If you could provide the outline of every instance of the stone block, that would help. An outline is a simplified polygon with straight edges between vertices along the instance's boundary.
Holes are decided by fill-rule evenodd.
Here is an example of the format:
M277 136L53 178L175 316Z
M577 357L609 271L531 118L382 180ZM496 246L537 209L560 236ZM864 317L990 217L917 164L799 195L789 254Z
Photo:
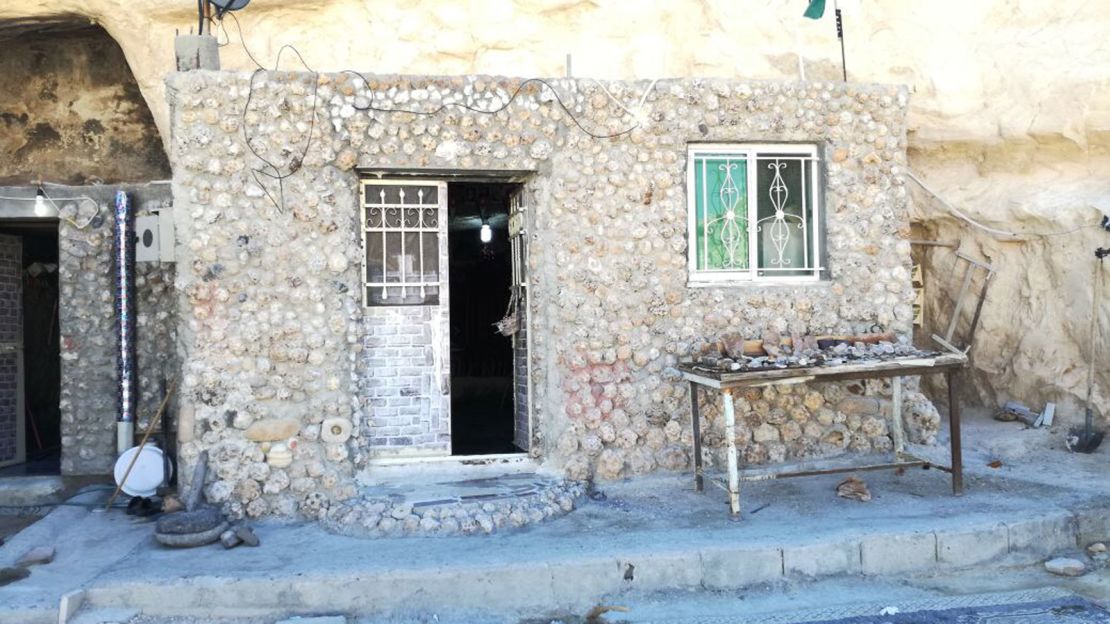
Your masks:
M572 609L606 595L616 593L628 585L623 579L623 571L618 561L610 559L594 559L592 560L560 561L549 564L552 594L556 605L561 608Z
M246 430L243 436L252 441L278 441L287 439L296 435L300 429L301 423L293 419L264 419L252 423Z
M1075 548L1077 536L1076 517L1067 512L1058 512L1044 517L1019 520L1007 523L1009 544L1008 551L1013 554L1024 555L1031 561L1039 560L1055 553Z
M1080 576L1086 572L1086 566L1083 562L1076 559L1068 558L1056 558L1045 562L1044 567L1050 573L1062 576Z
M176 35L175 40L175 52L177 71L181 72L193 70L219 70L219 46L216 38L208 35Z
M701 586L703 570L700 558L696 552L681 551L665 553L646 553L642 555L619 560L618 565L625 586L648 590Z
M1077 543L1080 547L1098 541L1110 541L1110 508L1091 508L1077 511L1075 515L1077 523L1076 531Z
M708 588L719 589L738 588L781 579L783 575L783 553L781 549L773 547L757 549L719 548L702 550L700 554L702 567L703 585Z
M861 573L868 575L878 575L925 570L936 566L936 552L937 538L932 532L888 535L873 535L864 537L861 541Z
M1009 542L1007 525L1001 523L967 530L938 531L936 535L937 545L937 561L941 564L951 566L968 566L993 560L1007 554Z
M813 544L783 548L783 568L786 575L800 575L810 577L817 577L844 574L858 574L861 569L860 544L856 541Z
M20 558L16 564L18 566L25 567L48 564L54 560L55 554L55 548L52 546L38 546L29 550Z

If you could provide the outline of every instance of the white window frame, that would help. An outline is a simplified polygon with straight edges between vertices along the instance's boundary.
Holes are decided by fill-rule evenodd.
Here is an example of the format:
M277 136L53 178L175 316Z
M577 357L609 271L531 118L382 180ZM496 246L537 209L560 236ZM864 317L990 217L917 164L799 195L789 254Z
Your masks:
M382 288L384 292L397 291L397 296L404 298L409 289L420 290L422 295L427 287L437 287L440 304L444 301L447 267L445 262L447 241L446 225L447 221L447 183L440 180L416 179L386 179L364 178L360 180L358 199L360 208L360 229L362 240L362 297L363 307L418 307L440 305L433 303L381 304L369 302L368 292L370 288ZM438 281L406 280L402 268L402 282L390 282L383 272L383 282L369 282L366 252L368 236L384 236L389 233L400 233L403 242L405 233L417 232L423 256L422 236L429 233L438 237L436 251L438 262ZM385 227L384 216L382 227L368 227L367 208L371 206L386 209L406 207L411 208L418 205L436 208L437 220L436 226L426 227L421 223L414 226L405 226L403 219L401 227ZM391 204L367 203L365 186L437 186L437 202L433 204Z
M732 284L803 283L819 281L826 270L822 262L822 240L824 232L823 205L818 165L820 159L818 146L813 144L775 143L700 143L688 145L687 158L688 286L719 286ZM697 269L698 240L696 211L698 190L695 186L696 157L707 155L746 159L747 179L748 269ZM770 200L758 197L757 168L759 156L766 153L789 154L791 159L798 158L808 163L808 171L802 180L809 185L803 197L803 214L807 208L812 207L813 215L811 222L807 223L802 233L813 240L813 256L804 268L779 269L759 268L758 217L759 202ZM807 271L809 275L774 275L776 271Z

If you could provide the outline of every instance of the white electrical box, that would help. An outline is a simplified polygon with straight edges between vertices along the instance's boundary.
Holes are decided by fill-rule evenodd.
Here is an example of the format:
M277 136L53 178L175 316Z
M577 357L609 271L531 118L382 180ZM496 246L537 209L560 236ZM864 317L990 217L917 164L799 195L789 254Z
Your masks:
M140 216L135 218L135 261L140 262L174 262L174 237L172 209L163 208L157 215Z
M159 230L159 215L135 217L135 261L140 262L152 262L159 261L160 257L159 251L160 247Z

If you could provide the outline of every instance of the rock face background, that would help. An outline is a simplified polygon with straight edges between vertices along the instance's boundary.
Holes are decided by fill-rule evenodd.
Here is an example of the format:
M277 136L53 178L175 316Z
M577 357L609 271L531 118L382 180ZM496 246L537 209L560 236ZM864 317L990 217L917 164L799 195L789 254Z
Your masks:
M78 185L96 182L141 182L169 179L169 165L155 123L118 44L100 29L86 28L47 36L28 34L2 42L5 52L0 58L0 74L5 75L5 88L0 91L0 149L5 156L0 164L0 184L27 184L36 180Z
M355 494L355 475L372 451L376 412L359 394L361 344L380 318L361 309L361 261L356 166L536 171L523 187L530 218L536 455L573 478L612 477L689 466L689 397L673 366L725 332L863 333L876 323L907 337L911 330L907 191L897 171L904 166L906 91L895 86L692 80L606 84L611 97L593 80L557 80L551 84L579 122L596 133L611 134L637 122L626 110L643 98L647 123L618 139L596 139L582 132L541 84L486 77L360 77L350 74L190 72L171 76L174 189L180 255L177 285L182 295L184 401L195 407L195 438L181 449L186 461L208 447L215 473L207 494L236 514L325 516L330 506ZM717 288L687 288L685 161L688 142L809 141L826 147L824 206L831 280L807 285ZM755 463L851 450L889 450L882 385L830 385L749 392L737 407L744 418L739 440ZM932 441L940 419L922 395L910 393L909 427L915 440ZM450 101L500 113L486 114L454 108L433 116L366 110L373 106L425 111ZM707 426L711 460L722 442L720 417L710 407ZM350 437L330 438L330 423L351 421ZM270 167L282 182L251 172Z
M1057 0L892 2L844 1L848 70L852 80L908 84L912 93L906 131L909 165L953 204L980 221L1007 231L1058 232L1092 224L1107 207L1110 133L1110 48L1104 45L1110 14L1104 2L1062 3ZM649 78L659 76L720 76L797 80L799 50L809 79L837 79L840 54L831 17L818 21L802 19L796 2L776 1L738 8L725 0L652 2L649 6L618 1L542 0L434 2L406 5L378 0L313 0L295 3L256 3L237 15L242 31L230 20L219 33L223 68L253 69L243 45L271 68L282 45L293 44L315 70L369 69L408 74L501 74L527 76L562 76L570 52L574 75L604 78ZM973 365L974 383L962 386L988 406L1012 398L1038 406L1047 399L1061 402L1056 417L1065 423L1082 416L1075 403L1084 395L1091 285L1091 250L1108 242L1104 233L1089 227L1069 236L1007 242L969 227L924 196L911 213L919 235L963 241L964 250L995 263L1000 269L985 307ZM169 114L163 77L173 69L173 32L195 28L196 18L189 3L136 0L123 12L114 0L12 0L0 6L0 25L93 19L119 42L163 138L168 143ZM944 248L924 252L928 306L938 306L952 255ZM1110 372L1099 366L1095 404L1107 402ZM1104 305L1100 320L1104 335L1110 332L1110 313ZM281 66L296 67L297 61L286 51Z

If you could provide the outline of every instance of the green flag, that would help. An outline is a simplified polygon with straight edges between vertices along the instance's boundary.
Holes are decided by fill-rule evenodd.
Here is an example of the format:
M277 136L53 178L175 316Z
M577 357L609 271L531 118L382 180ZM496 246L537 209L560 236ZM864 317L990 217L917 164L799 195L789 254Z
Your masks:
M812 19L819 19L823 16L825 9L825 0L810 0L809 5L803 16Z

